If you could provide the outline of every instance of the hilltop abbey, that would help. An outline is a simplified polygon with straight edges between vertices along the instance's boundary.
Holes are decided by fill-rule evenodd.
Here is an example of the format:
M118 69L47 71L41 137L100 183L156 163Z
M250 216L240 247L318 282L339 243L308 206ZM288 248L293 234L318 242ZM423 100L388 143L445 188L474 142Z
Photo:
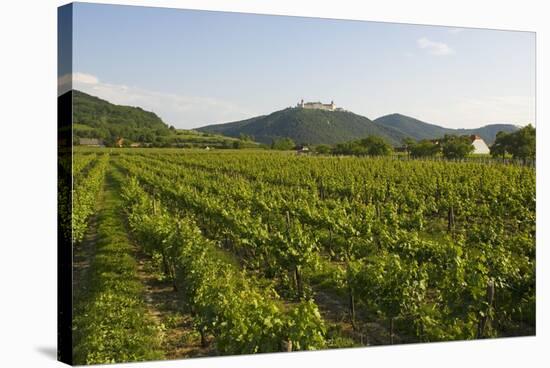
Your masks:
M296 107L298 108L311 109L317 109L331 111L343 111L343 109L335 106L334 101L333 102L332 100L330 104L324 104L320 102L304 102L303 98L297 105Z

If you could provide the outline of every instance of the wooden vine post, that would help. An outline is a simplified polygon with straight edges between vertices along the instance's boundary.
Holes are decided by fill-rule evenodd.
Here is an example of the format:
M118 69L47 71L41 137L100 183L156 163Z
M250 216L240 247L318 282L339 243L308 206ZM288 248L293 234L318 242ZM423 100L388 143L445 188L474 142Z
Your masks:
M486 294L486 301L488 306L486 311L480 318L478 325L477 338L481 339L486 337L486 330L488 322L490 322L490 315L492 311L494 300L495 290L494 281L490 280L487 285Z

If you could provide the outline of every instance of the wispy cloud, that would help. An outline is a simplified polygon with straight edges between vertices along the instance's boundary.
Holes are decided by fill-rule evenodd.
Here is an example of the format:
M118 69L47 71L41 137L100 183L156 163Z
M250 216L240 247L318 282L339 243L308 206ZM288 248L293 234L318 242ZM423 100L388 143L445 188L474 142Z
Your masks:
M77 83L81 84L90 85L98 84L99 82L98 78L90 74L82 73L78 72L71 74L64 74L58 78L58 95L62 95L71 89L73 84Z
M91 84L94 85L99 83L99 79L96 76L89 74L78 72L73 74L73 83Z
M83 73L72 73L72 88L77 89L116 104L134 106L138 106L146 110L153 111L158 115L168 124L181 128L193 128L208 124L239 120L256 115L255 113L228 101L210 97L182 95L148 90L142 88L104 82L94 75ZM59 85L66 85L71 79L71 75L59 77Z
M445 43L433 41L424 37L417 40L417 46L422 49L425 49L429 54L437 56L446 56L451 55L455 53L455 51Z

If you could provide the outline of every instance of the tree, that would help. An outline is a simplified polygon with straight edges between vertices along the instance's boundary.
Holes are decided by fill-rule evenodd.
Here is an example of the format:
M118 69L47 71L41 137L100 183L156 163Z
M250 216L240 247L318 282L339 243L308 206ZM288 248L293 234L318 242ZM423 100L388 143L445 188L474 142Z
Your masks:
M411 148L415 146L416 144L416 142L413 138L407 137L402 140L402 143L409 157L411 154Z
M387 155L391 154L393 150L391 145L386 142L383 138L376 136L370 136L361 140L342 143L336 145L332 150L332 154L349 155L364 156L368 155L373 156L380 156Z
M242 141L253 141L253 137L250 135L244 133L240 133L239 138Z
M280 138L282 139L277 139L273 140L271 148L277 150L289 150L294 148L295 144L293 140L289 138Z
M512 134L514 137L512 146L510 152L514 158L518 158L523 160L530 159L535 159L536 153L536 132L534 127L530 124Z
M444 157L448 159L462 159L475 150L470 139L468 136L445 135L441 143L442 151Z
M353 141L351 142L339 143L332 149L332 153L336 155L356 155L358 156L367 155L367 151L366 150L363 146L359 145L357 141Z
M411 156L416 158L421 157L425 157L434 156L440 152L441 147L437 144L429 140L424 139L413 145L409 148Z
M494 144L490 148L490 152L491 156L496 157L500 156L504 159L505 155L510 148L511 144L510 144L513 137L512 135L503 131L497 132L496 138Z
M535 159L536 155L536 129L530 124L513 133L498 132L494 143L491 147L491 155L494 157L502 156L504 158L505 154L507 153L511 154L514 158L524 160L531 159Z
M321 154L326 154L330 153L331 148L329 147L331 146L320 144L322 145L317 145L315 148L315 152Z
M391 145L385 141L382 137L376 136L369 136L359 141L359 143L361 146L365 147L368 155L375 156L383 156L391 154L393 150Z

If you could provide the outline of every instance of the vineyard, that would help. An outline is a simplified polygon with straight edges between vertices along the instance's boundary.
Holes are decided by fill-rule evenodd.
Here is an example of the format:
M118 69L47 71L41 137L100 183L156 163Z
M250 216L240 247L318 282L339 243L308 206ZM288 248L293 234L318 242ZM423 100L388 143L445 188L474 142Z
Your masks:
M289 153L257 150L221 151L160 149L90 149L77 149L73 161L73 205L72 236L75 256L84 260L76 269L74 336L76 365L154 359L303 350L530 335L535 334L535 230L536 212L535 169L525 166L469 162L437 162L380 158L304 156Z

